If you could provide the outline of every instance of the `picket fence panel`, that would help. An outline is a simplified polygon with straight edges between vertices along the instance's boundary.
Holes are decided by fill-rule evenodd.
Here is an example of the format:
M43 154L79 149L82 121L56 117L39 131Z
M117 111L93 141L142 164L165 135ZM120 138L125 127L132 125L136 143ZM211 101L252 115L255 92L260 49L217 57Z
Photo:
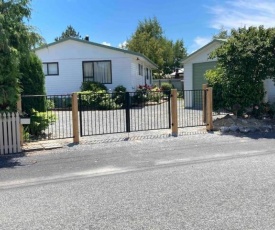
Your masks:
M4 155L8 154L17 153L21 152L20 137L20 119L18 111L17 113L0 113L0 155Z

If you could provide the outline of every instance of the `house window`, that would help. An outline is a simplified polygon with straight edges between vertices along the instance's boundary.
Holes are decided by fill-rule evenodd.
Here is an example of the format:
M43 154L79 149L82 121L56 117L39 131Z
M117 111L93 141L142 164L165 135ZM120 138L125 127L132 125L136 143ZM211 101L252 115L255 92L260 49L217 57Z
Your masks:
M59 75L59 67L58 62L51 62L47 63L43 63L43 71L45 76L50 75Z
M150 84L152 84L152 71L149 69L148 75L150 80Z
M145 76L148 81L149 79L149 69L147 67L145 70Z
M143 65L139 64L138 65L139 75L142 76L143 76Z
M111 61L84 61L83 64L83 81L90 81L99 82L105 84L111 84L112 82L111 65Z

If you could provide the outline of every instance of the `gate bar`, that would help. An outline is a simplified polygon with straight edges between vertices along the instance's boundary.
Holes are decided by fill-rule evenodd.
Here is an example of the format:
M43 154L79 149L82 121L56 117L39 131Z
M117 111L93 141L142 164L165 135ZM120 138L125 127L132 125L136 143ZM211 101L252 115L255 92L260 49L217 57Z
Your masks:
M125 107L126 111L126 132L130 132L130 96L129 92L126 92L125 96L126 102L126 109Z

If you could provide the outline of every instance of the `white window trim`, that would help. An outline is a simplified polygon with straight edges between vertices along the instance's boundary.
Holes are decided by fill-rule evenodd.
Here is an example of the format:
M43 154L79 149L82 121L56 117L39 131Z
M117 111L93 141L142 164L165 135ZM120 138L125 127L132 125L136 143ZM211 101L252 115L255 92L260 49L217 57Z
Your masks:
M55 76L59 75L59 63L57 62L44 62L43 65L46 65L47 69L46 67L46 72L44 71L45 69L43 68L44 75L47 76ZM52 64L56 64L56 73L54 74L50 74L49 71L49 65Z

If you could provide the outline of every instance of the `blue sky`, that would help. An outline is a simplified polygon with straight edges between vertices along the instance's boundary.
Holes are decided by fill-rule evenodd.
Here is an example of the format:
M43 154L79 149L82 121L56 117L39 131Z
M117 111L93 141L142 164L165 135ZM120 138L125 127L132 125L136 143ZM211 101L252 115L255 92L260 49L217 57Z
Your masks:
M81 36L89 35L91 41L112 46L117 47L131 37L138 25L138 22L150 18L157 17L164 31L166 37L174 41L182 38L189 54L196 50L210 41L213 35L217 33L221 27L228 29L254 25L254 26L263 25L266 27L275 27L275 0L168 0L68 0L32 0L32 18L29 22L45 39L47 43L53 42L55 37L60 36L68 25L72 25Z

